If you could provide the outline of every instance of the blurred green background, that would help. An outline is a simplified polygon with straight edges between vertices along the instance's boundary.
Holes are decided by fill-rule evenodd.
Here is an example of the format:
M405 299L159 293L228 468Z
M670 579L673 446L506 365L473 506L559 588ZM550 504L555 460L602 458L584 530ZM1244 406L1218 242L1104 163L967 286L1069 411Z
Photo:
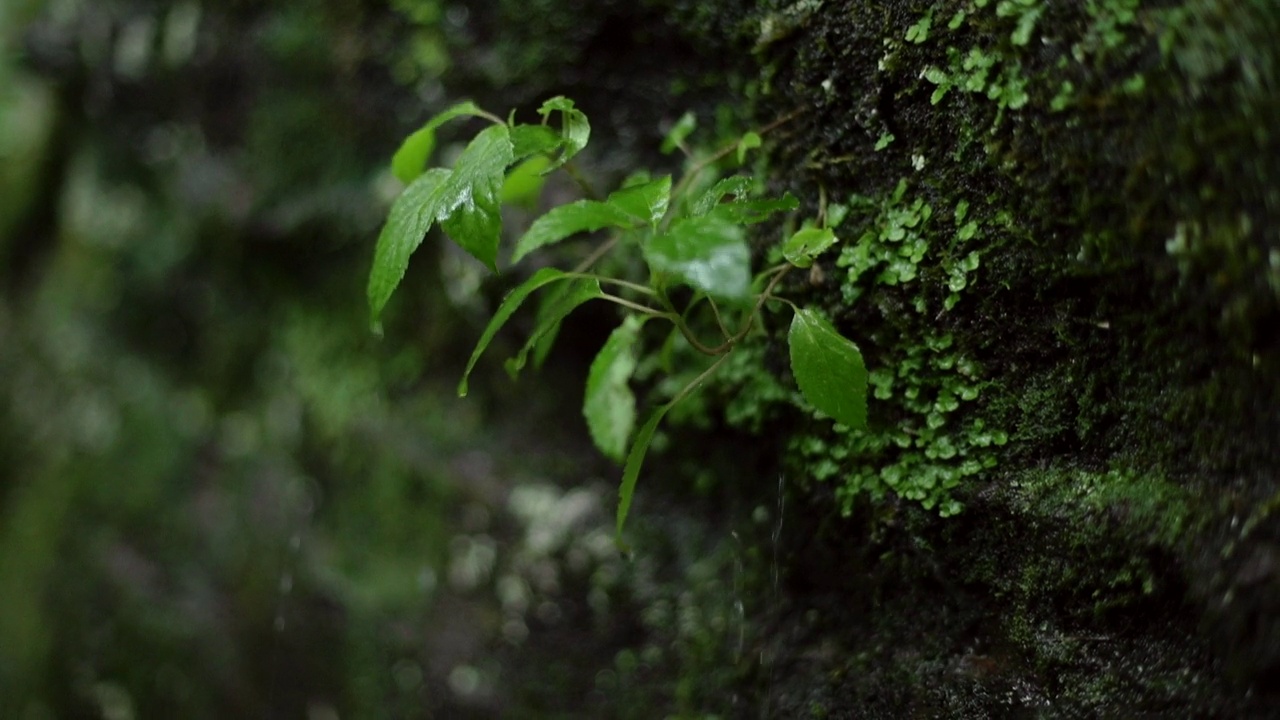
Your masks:
M643 716L645 704L617 703L629 690L683 704L716 686L710 673L695 686L658 682L663 663L706 664L742 637L732 624L736 599L719 585L734 562L722 542L675 534L680 573L658 580L660 562L624 567L608 534L612 470L587 448L583 428L550 418L576 400L552 371L512 403L502 382L495 396L458 401L452 387L486 297L473 268L423 250L394 304L384 338L369 333L363 291L373 240L396 187L386 163L401 136L450 99L446 79L492 101L507 98L495 89L534 68L548 76L510 92L516 105L552 83L566 46L542 40L505 54L473 49L486 29L461 3L445 7L435 0L265 2L2 0L0 21L0 718L287 718ZM609 612L619 603L651 607L647 614ZM540 35L546 28L513 24L510 32ZM680 601L667 602L667 586L680 588Z

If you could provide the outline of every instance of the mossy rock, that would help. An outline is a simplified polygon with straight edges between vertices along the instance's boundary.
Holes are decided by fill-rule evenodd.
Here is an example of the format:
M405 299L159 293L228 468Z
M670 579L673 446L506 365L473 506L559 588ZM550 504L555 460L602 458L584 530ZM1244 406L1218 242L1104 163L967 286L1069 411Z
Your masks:
M824 507L849 516L838 524L792 526L792 601L781 622L798 640L776 638L761 700L780 716L807 716L815 703L846 716L1105 716L1141 713L1266 717L1278 705L1262 692L1280 674L1276 491L1280 406L1280 138L1270 118L1280 117L1280 53L1272 42L1280 16L1272 3L1149 3L1121 0L1068 4L1007 0L986 2L817 3L788 33L757 46L766 84L761 117L804 110L773 155L771 170L811 198L822 195L849 208L838 230L845 244L790 293L821 304L862 347L872 373L871 427L865 432L832 431L825 421L779 426L787 471L819 518Z

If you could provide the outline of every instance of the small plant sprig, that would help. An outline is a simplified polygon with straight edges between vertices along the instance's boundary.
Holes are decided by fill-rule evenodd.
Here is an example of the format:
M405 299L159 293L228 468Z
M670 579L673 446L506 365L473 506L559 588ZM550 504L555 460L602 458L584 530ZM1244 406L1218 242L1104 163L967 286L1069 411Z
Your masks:
M660 422L670 409L697 389L759 325L758 317L772 300L795 310L788 336L792 372L807 403L851 429L865 427L867 374L860 351L818 310L800 307L774 292L791 268L805 268L837 241L833 231L809 222L782 244L784 263L753 274L745 228L798 207L795 197L756 198L756 182L745 174L717 178L716 165L736 152L739 165L765 134L787 119L748 134L706 157L695 159L684 143L696 122L687 114L668 135L663 149L679 148L690 156L690 165L679 181L637 173L604 199L596 199L570 162L586 145L591 131L587 117L568 98L556 97L540 106L541 124L522 124L493 115L468 102L449 108L407 138L392 160L393 173L407 186L395 201L379 237L367 290L374 326L430 227L437 224L464 250L496 273L502 231L501 204L537 196L543 178L555 169L567 172L589 197L553 208L533 221L511 250L512 265L531 253L578 235L610 231L573 269L541 268L507 294L484 330L468 362L457 392L465 397L470 373L499 330L534 292L542 296L533 333L506 366L513 377L531 360L540 365L565 318L586 301L608 301L626 310L623 321L610 335L589 368L583 412L593 441L604 454L624 464L616 521L619 546L643 459ZM653 320L670 324L671 339L680 339L709 359L707 366L636 429L637 403L629 384L638 363L642 327ZM491 122L471 140L451 168L426 168L440 125L466 115ZM620 252L638 254L648 271L647 283L615 277L593 270L605 256ZM693 319L700 317L719 334L709 340L695 332ZM549 121L558 114L558 129Z

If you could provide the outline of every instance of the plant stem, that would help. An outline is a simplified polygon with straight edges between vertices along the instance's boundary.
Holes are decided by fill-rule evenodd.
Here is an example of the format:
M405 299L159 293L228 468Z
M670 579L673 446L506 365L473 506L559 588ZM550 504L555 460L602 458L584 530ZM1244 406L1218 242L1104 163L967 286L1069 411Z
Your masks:
M560 167L574 182L583 192L588 199L599 201L601 196L583 175L572 161L568 161Z
M641 313L657 317L665 317L674 320L674 316L670 313L627 300L617 296L606 293L601 293L600 298Z
M572 270L570 274L580 274L586 271L596 262L616 246L620 240L620 236L616 235L599 246Z
M695 389L716 370L728 357L728 353L720 355L709 367L682 388L667 404L668 407L673 406L685 397Z
M751 330L757 315L769 299L779 299L795 307L793 303L782 298L777 298L772 295L772 291L781 280L791 270L792 266L788 265L781 268L774 276L763 292L758 296L756 304L737 334L727 339L725 346L731 347L744 338Z
M593 279L603 284L608 284L626 288L638 293L652 297L657 296L657 292L648 286L623 280L598 275L590 273L576 272L568 274L575 279Z
M728 331L720 313L718 307L713 298L708 295L707 299L717 324L723 336L727 339L730 337L730 332Z

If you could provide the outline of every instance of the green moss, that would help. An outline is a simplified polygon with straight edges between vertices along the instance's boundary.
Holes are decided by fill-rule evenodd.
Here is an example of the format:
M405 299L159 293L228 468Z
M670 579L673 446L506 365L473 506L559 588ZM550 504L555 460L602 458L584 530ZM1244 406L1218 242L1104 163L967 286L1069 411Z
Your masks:
M966 350L956 345L954 334L938 330L935 319L952 311L979 275L981 249L990 242L985 223L970 215L970 201L946 202L949 211L935 216L934 207L921 193L909 193L910 183L904 178L883 198L853 195L847 203L828 208L843 242L832 272L847 307L869 304L894 307L897 314L891 326L873 333L853 322L854 336L870 337L863 349L875 359L870 376L872 427L857 432L838 426L832 434L794 436L788 446L803 477L834 483L842 511L848 515L861 495L879 499L890 493L917 502L948 517L962 508L953 491L966 479L995 466L995 449L1007 442L1007 433L972 411L985 385L982 368Z
M1278 51L1279 12L1268 2L1152 4L1121 0L1063 4L1026 2L900 2L814 15L759 51L766 66L765 114L805 107L791 141L774 150L771 170L815 195L821 188L842 213L840 259L823 265L791 294L816 297L867 355L873 392L868 433L829 432L814 422L786 432L789 476L855 519L845 524L807 578L819 585L835 565L867 579L841 599L874 592L926 610L893 609L849 632L846 656L869 652L881 680L841 685L849 703L887 703L886 717L923 707L914 699L885 700L885 677L902 670L935 714L953 714L995 688L1023 687L1028 709L1069 705L1105 715L1124 709L1179 706L1208 714L1229 714L1243 703L1222 680L1196 609L1233 581L1216 567L1229 507L1273 497L1277 353L1273 331L1280 319L1280 184L1275 182ZM1260 672L1276 656L1240 626L1236 645L1221 651ZM899 498L938 508L964 502L967 512L944 522ZM839 616L825 629L834 633L856 613L823 607ZM869 649L887 644L910 659Z

